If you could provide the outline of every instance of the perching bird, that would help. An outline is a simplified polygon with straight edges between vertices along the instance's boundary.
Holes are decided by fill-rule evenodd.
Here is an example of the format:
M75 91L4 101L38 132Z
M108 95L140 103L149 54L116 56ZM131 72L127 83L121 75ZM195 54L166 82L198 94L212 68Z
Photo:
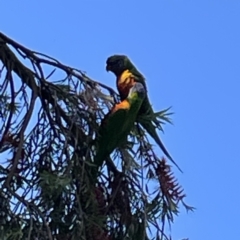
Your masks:
M144 76L140 73L127 56L123 55L113 55L108 58L106 62L106 70L114 73L116 77L116 82L119 93L122 101L124 100L128 94L129 90L134 84L136 82L142 83L147 93L147 89L146 82ZM139 122L142 126L155 141L159 146L165 155L175 164L178 169L182 172L178 165L175 162L163 144L158 135L154 123L159 126L158 120L152 116L149 120L144 120L144 121L139 118ZM143 102L139 111L139 116L154 115L154 112L147 95Z
M96 147L97 145L96 155L94 159L94 165L96 166L95 170L96 169L101 166L106 159L113 151L115 149L123 144L131 130L136 120L137 115L140 108L146 96L146 92L144 86L140 83L135 83L129 90L127 97L122 101L114 106L110 111L104 118L101 123L100 128L99 126L98 136L96 140Z

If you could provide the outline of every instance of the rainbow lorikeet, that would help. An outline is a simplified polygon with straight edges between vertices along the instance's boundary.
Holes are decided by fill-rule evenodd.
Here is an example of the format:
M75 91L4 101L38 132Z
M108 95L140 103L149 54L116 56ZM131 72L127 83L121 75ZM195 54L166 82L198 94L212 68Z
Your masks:
M119 103L114 106L113 107L108 114L106 114L99 127L98 136L96 140L96 144L97 148L96 153L94 160L94 164L97 168L101 166L103 162L112 152L115 149L124 143L133 126L137 116L139 110L146 96L146 92L144 87L141 83L137 83L129 89L127 97Z
M120 94L121 100L125 99L128 94L129 90L134 84L136 82L142 83L147 93L147 89L146 82L144 76L140 73L127 56L123 55L113 55L108 58L106 62L106 70L114 73L116 77L117 88ZM170 155L160 139L156 131L156 127L153 125L159 126L159 121L154 116L154 112L150 103L148 96L146 96L140 108L138 116L139 116L137 120L148 133L155 141L159 146L163 152L177 167L181 172L181 170ZM150 116L145 120L141 119L141 116Z

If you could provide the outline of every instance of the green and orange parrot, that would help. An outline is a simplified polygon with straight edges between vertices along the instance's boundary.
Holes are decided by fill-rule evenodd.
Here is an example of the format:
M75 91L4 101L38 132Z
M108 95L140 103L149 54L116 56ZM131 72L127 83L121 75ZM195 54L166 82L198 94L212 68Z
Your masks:
M117 87L122 101L127 97L129 90L136 82L141 83L144 87L147 93L147 89L146 82L144 77L137 69L127 56L123 55L113 55L108 58L106 62L106 70L115 73ZM158 135L156 129L154 125L159 126L159 121L154 117L154 112L150 103L148 96L146 96L143 102L139 111L139 115L138 121L147 132L155 141L163 152L174 164L178 169L182 172L178 165L175 162L163 144ZM146 120L141 119L141 116L148 116L150 117Z
M96 140L96 154L94 160L94 165L96 166L95 170L97 170L103 163L106 159L115 149L123 144L131 130L137 117L140 108L146 96L146 91L144 86L140 83L135 83L129 90L127 97L113 107L108 114L106 114L99 127L98 136Z

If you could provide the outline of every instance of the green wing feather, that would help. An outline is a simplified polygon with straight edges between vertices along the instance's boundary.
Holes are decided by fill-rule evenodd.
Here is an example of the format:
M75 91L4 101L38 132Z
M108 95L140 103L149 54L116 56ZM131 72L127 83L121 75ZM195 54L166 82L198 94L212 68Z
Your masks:
M96 144L97 149L95 158L94 159L94 164L97 170L102 165L104 161L113 151L115 149L123 144L131 130L136 120L137 115L143 101L145 97L145 88L139 83L134 85L130 91L128 96L126 100L128 101L129 105L129 109L119 109L113 113L109 112L105 117L102 122L99 128Z

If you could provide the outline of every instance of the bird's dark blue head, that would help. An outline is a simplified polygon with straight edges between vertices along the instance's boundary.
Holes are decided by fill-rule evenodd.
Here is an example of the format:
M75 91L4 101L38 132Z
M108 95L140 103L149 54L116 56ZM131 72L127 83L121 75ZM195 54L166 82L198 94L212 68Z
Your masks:
M129 60L126 55L113 55L108 58L106 62L106 70L112 72L117 76L121 75L123 72L129 68L128 64Z

